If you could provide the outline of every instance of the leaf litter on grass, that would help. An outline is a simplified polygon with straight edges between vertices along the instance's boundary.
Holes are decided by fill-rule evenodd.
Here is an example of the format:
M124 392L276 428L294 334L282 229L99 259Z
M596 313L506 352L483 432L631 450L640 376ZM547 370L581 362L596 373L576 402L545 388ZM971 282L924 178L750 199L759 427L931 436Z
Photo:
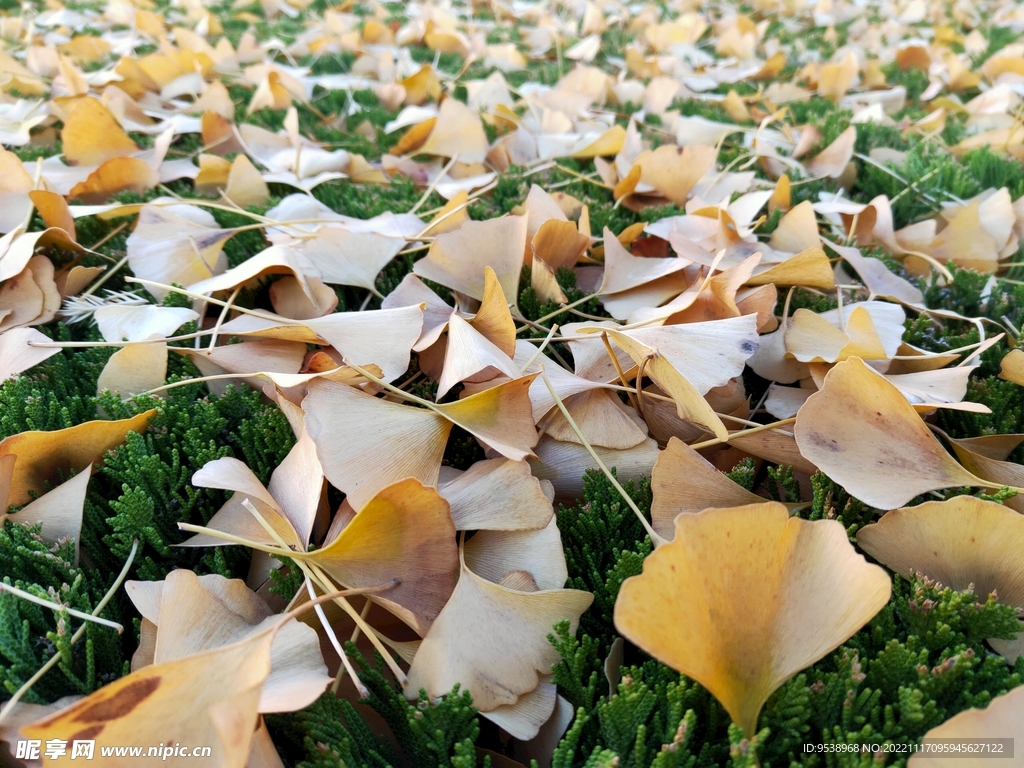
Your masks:
M35 719L32 685L4 682L12 699L0 715L40 741L89 738L156 742L205 734L223 765L281 765L262 715L307 709L325 692L367 702L371 678L357 649L374 651L401 692L424 708L458 687L497 729L476 745L480 759L513 765L512 756L550 765L560 739L578 740L552 630L562 622L573 635L595 596L567 586L566 543L554 505L578 500L587 471L603 473L655 548L614 601L614 626L635 658L654 658L705 687L737 725L732 760L756 759L761 711L780 687L845 644L891 601L891 575L926 578L1021 610L1018 434L999 433L980 381L1024 387L1016 283L1024 230L1021 9L1015 5L819 3L814 9L761 0L751 8L673 3L327 3L279 0L221 5L113 0L0 8L0 387L31 379L52 360L104 351L93 391L138 415L115 419L102 408L60 430L18 429L0 443L0 514L50 547L74 544L73 566L98 558L92 480L111 451L146 431L171 390L187 386L198 400L248 385L282 412L295 443L269 471L229 454L177 457L191 490L227 493L217 513L180 523L185 551L214 551L204 566L126 582L117 613L141 619L130 675L78 685L79 701ZM1018 689L934 727L928 735L995 736L994 723L1024 721ZM852 536L837 520L801 519L823 481L884 513ZM651 475L650 520L623 485ZM980 279L973 307L953 300L967 274ZM140 545L150 558L170 551L151 527ZM1021 641L997 636L989 644L1012 663ZM683 717L671 750L689 749ZM220 549L248 551L247 570ZM66 673L76 652L62 644Z

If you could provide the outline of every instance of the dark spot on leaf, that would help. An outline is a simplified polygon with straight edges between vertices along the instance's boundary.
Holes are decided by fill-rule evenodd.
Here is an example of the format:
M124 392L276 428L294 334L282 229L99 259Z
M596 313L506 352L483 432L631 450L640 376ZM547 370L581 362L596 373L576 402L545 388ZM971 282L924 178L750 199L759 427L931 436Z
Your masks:
M119 719L127 715L146 699L155 693L162 681L162 677L151 677L135 681L127 685L108 699L102 700L84 709L74 717L74 722L97 723L103 723Z

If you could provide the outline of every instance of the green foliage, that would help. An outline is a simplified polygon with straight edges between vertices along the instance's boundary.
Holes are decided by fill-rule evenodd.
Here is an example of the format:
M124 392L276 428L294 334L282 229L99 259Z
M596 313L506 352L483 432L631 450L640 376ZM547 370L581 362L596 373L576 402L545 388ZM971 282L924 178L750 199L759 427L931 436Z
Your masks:
M535 322L552 315L556 315L539 324L547 328L556 323L561 324L579 319L561 311L560 305L553 302L542 302L531 287L531 267L524 267L520 281L520 290L518 306L523 317ZM587 295L576 287L576 274L572 269L559 268L556 273L556 280L570 303L578 302ZM580 313L603 316L607 316L597 297L595 296L575 307ZM542 338L548 334L540 328L533 328L530 335Z
M480 728L470 694L456 687L447 695L435 700L428 700L423 690L417 703L407 701L401 691L385 674L383 660L378 656L374 665L368 664L353 644L348 643L345 649L354 662L360 678L371 694L359 703L373 710L386 724L394 741L369 726L354 705L328 691L309 707L297 713L267 716L267 724L281 753L296 768L382 768L398 765L427 766L441 768L469 768L476 765L475 744Z
M117 577L136 539L140 546L129 577L158 580L175 567L188 567L200 573L216 572L233 578L246 575L249 553L237 547L191 549L174 547L188 536L178 529L178 522L206 523L227 497L222 491L193 488L190 477L208 461L227 455L244 460L264 483L295 441L284 415L253 390L229 388L222 397L205 396L202 384L170 389L165 398L141 397L125 402L110 394L95 395L97 378L112 349L64 350L23 376L0 384L0 437L31 430L53 431L100 418L126 418L153 408L158 410L145 434L130 433L123 445L108 453L89 481L81 538L81 565L76 565L74 544L51 546L39 539L38 531L8 520L0 534L0 578L44 597L50 588L56 589L60 600L77 609L91 611ZM136 642L133 632L120 639L113 631L90 623L82 640L71 648L69 639L78 619L56 618L51 612L4 594L0 598L0 668L7 691L13 692L57 651L63 660L34 687L29 701L48 701L73 693L88 693L122 675ZM136 612L121 590L102 614L117 621ZM72 330L59 325L56 337L68 341Z
M43 703L74 693L87 694L125 674L126 659L130 652L113 629L88 622L83 638L73 647L69 641L83 621L28 602L12 594L0 592L0 679L7 694L12 694L30 678L57 652L62 660L35 684L25 697L25 701ZM91 567L75 565L75 544L70 542L54 546L43 541L39 535L39 526L28 527L8 519L0 532L0 579L39 597L85 612L92 612L113 582L114 578ZM123 621L117 601L111 601L99 615L115 621Z
M602 473L589 470L584 479L584 500L572 507L560 506L557 515L557 523L561 534L569 576L567 587L594 593L594 604L581 618L580 626L583 633L591 636L598 643L597 652L606 655L615 637L612 618L615 598L624 579L640 572L643 560L653 549L642 525ZM645 479L637 483L631 481L625 485L625 489L645 514L649 511L651 500L650 481Z

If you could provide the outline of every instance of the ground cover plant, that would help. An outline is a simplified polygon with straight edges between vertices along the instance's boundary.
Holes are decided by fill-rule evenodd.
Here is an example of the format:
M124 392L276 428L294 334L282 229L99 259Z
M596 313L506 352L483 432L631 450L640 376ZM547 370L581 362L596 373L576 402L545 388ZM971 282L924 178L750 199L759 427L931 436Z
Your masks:
M932 739L1024 737L1024 351L1024 131L1021 127L1024 17L1014 3L823 3L551 2L365 3L124 0L64 4L55 1L0 4L0 763L53 765L93 749L99 765L136 766L152 746L168 765L417 768L961 765L962 757L922 752Z

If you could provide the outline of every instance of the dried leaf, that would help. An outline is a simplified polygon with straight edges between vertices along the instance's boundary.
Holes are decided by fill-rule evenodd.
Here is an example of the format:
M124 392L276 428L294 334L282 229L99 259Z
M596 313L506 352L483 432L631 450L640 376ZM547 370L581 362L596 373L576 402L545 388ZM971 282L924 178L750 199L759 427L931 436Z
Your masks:
M916 496L934 489L986 484L958 464L942 447L901 392L857 358L850 358L832 368L826 376L821 390L810 397L798 413L794 432L801 454L846 489L850 494L875 507L893 509L906 503Z
M627 638L651 655L702 684L717 698L749 738L756 733L759 713L771 694L797 672L825 656L865 625L889 600L892 584L883 569L869 564L851 547L843 527L833 520L809 521L789 517L784 505L769 502L725 509L712 509L676 517L675 538L647 557L642 574L625 580L615 604L615 627Z

